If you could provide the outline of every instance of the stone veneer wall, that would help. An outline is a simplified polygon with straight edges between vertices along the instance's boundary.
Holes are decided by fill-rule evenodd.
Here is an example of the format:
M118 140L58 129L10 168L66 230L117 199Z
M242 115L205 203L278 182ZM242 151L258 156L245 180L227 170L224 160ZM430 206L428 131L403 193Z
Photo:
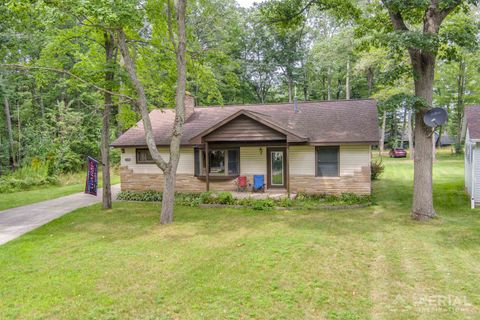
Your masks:
M163 174L134 173L133 170L126 167L120 167L121 189L123 191L144 191L149 190L162 191L163 189L164 181ZM200 179L189 174L177 174L176 183L176 191L181 192L206 192L206 184L205 179ZM210 180L210 191L235 191L236 187L234 180Z
M346 192L361 194L371 194L370 166L364 166L361 171L356 172L352 175L327 178L303 175L290 175L290 188L292 193L302 192L313 193L338 194ZM140 191L151 190L162 191L163 187L163 174L133 173L133 170L121 166L120 171L122 191ZM188 174L177 174L176 189L179 192L202 192L206 191L205 180L193 176ZM236 191L236 186L233 180L210 180L210 191ZM249 183L252 183L252 177L247 176Z
M371 194L371 175L370 166L364 166L361 171L357 171L352 175L336 177L328 177L302 176L298 176L296 175L290 176L290 189L292 193L304 192L308 193L329 194L337 194L349 192L349 193L364 194Z

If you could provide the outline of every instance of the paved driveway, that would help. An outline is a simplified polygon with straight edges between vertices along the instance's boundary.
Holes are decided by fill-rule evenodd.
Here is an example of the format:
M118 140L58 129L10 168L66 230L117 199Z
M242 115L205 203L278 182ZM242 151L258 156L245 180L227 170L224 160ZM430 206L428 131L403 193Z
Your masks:
M0 212L0 245L5 243L18 237L76 209L88 206L102 201L102 190L99 188L97 197L82 193L78 193L29 205L8 209ZM120 190L120 184L112 186L112 194L114 198Z

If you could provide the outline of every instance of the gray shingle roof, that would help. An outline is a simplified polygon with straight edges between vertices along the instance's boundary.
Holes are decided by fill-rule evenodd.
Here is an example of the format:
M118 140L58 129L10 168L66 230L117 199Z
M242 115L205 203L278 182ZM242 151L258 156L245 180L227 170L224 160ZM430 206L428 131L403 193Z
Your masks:
M294 111L292 103L276 104L242 105L207 107L196 107L195 111L185 123L182 139L182 145L191 145L190 140L194 137L223 120L242 110L259 113L261 117L300 135L307 137L309 142L318 144L341 143L363 143L376 144L379 140L379 130L377 122L377 115L376 100L343 100L341 101L304 102L298 102L298 112ZM174 119L174 109L155 109L150 114L156 145L168 145L170 141L171 131ZM131 128L111 144L115 147L146 146L142 122L140 121L136 126Z
M478 140L480 140L480 105L476 106L470 106L465 108L465 115L467 126L469 130L469 134L471 139Z

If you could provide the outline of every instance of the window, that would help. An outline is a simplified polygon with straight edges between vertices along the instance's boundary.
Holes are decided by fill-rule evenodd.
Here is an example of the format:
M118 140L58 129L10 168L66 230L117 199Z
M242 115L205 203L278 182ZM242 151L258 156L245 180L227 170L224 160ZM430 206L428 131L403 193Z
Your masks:
M235 176L239 174L239 148L235 149L215 149L209 150L209 171L211 176ZM195 149L194 157L194 161L195 169L194 171L196 176L206 176L206 155L204 150L199 149Z
M154 161L148 149L136 149L136 162L137 164L141 164L154 163Z
M210 167L210 173L213 175L225 175L226 170L225 157L225 150L212 150L210 153L209 161Z
M339 176L339 146L334 146L332 147L316 147L316 176L323 177L334 177Z

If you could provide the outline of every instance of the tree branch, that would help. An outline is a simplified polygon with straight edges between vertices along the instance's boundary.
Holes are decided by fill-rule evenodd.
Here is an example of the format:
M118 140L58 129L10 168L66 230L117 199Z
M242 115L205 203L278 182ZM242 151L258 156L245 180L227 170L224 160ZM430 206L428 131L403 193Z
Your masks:
M18 64L0 64L0 67L12 69L25 70L42 70L54 72L67 75L87 85L92 87L101 92L110 94L121 98L126 99L136 104L137 100L127 95L116 93L94 84L70 72L66 70L49 67L39 66L29 66Z
M307 11L317 0L309 0L300 10L286 17L279 18L275 19L270 19L269 18L268 23L274 23L287 22L301 15ZM325 9L327 9L323 7L321 7L320 10L321 11Z
M177 52L177 44L176 44L173 32L172 25L172 20L171 15L172 9L171 4L171 0L167 0L167 7L166 5L167 13L167 20L168 32L170 40L174 48L174 51Z
M137 104L141 114L143 123L146 142L151 155L157 166L165 172L167 170L168 166L158 150L154 139L152 126L147 105L147 99L144 88L137 76L135 65L130 55L126 42L126 36L123 29L118 29L116 32L118 40L118 45L124 61L125 68L131 80L138 97Z
M456 8L461 4L462 0L455 0L449 5L442 9L439 8L440 4L439 5L439 0L431 0L430 4L425 12L424 17L424 33L438 33L440 26L445 18Z
M387 9L389 14L390 19L395 30L398 31L409 31L409 30L405 23L401 13L397 10L394 9L391 5L388 0L383 0L382 2Z

